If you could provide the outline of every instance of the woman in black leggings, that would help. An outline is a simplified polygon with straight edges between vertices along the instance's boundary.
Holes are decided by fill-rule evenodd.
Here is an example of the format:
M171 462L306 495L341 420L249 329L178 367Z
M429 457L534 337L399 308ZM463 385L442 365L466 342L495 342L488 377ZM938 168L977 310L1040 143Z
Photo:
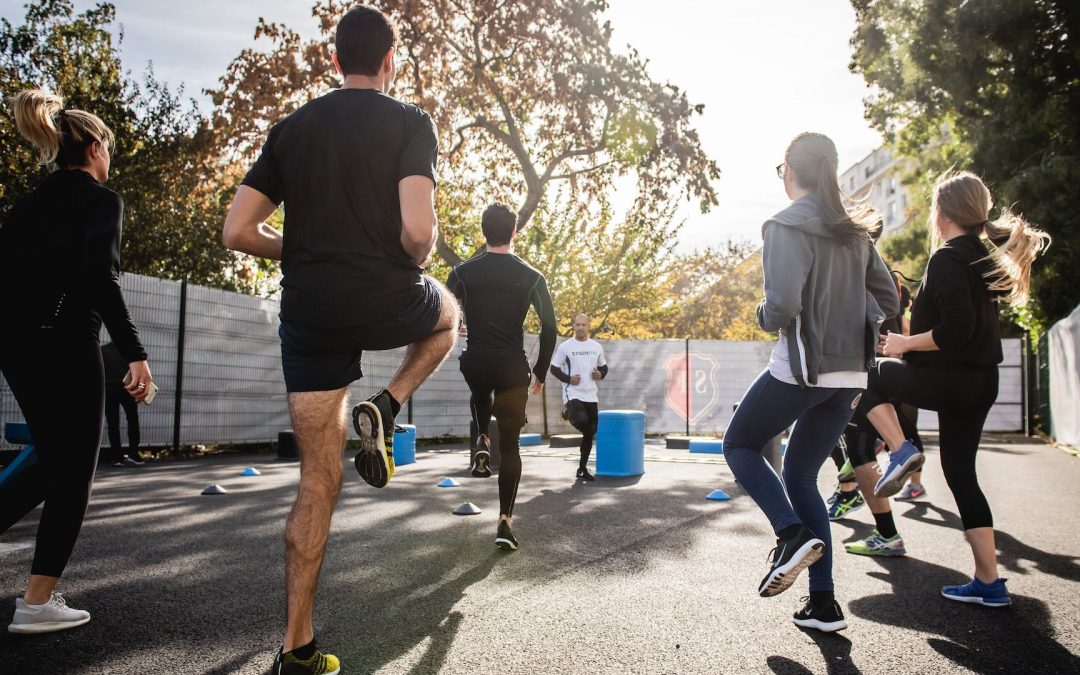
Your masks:
M26 419L37 451L37 462L12 478L0 491L0 534L44 501L31 573L24 597L17 599L11 633L44 633L87 623L90 613L70 608L55 589L76 542L89 499L102 432L104 377L99 338L102 321L129 365L132 378L127 389L138 402L145 399L153 384L144 353L119 287L119 253L123 204L119 195L103 186L108 176L113 134L98 117L80 110L64 109L61 98L39 90L26 90L15 97L13 104L17 130L37 149L41 162L53 169L38 187L15 205L0 230L0 304L9 318L0 336L0 367Z
M976 478L976 457L983 426L998 391L998 365L1003 358L998 326L997 300L1019 305L1027 300L1032 260L1049 244L1049 236L1005 209L997 221L987 220L992 206L991 194L979 177L966 172L941 180L935 188L931 209L934 233L941 242L932 255L912 312L910 337L890 332L881 342L883 358L872 372L860 408L890 448L890 463L875 488L875 495L888 498L900 490L906 477L922 466L922 454L905 438L891 400L938 411L941 461L945 478L955 498L975 560L975 575L970 583L942 588L944 598L1000 608L1011 603L1004 580L998 577L992 514ZM984 235L994 245L990 254L981 239Z

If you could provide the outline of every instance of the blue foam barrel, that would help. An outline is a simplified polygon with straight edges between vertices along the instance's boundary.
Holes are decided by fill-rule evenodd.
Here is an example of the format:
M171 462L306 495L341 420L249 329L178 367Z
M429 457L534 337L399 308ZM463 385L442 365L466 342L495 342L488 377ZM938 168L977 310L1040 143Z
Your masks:
M32 440L29 429L28 424L17 422L6 422L4 429L4 435L9 443L22 445L32 443Z
M596 474L602 476L622 477L640 475L644 473L644 449L645 415L643 411L627 410L607 410L599 412L596 440Z
M410 464L416 462L416 429L415 425L399 425L403 430L394 432L393 453L395 467Z

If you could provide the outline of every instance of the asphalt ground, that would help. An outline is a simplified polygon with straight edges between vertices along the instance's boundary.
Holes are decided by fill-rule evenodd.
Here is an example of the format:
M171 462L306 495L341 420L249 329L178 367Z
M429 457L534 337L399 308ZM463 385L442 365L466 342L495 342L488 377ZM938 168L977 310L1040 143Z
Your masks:
M574 482L574 450L531 449L525 459L514 527L523 547L512 554L496 549L497 480L467 478L464 450L419 451L417 463L400 468L388 488L373 490L356 476L349 459L318 594L316 625L320 644L342 659L345 673L809 673L1080 672L1080 458L1021 437L989 437L980 454L980 478L995 512L1002 573L1015 602L1005 610L963 605L939 597L940 586L968 580L972 563L933 445L926 468L927 502L894 507L910 555L892 560L836 554L837 593L851 627L832 636L799 629L789 621L805 592L805 578L779 597L764 599L755 594L774 540L765 520L719 457L647 445L646 473L639 478ZM0 632L0 673L264 673L270 665L283 633L283 527L298 477L298 465L275 463L269 454L211 457L100 471L82 535L60 588L73 606L92 612L91 623L66 632L30 637ZM30 567L32 548L0 552L0 621L8 622ZM865 508L832 528L835 545L869 534L873 521ZM37 512L0 537L0 549L33 540ZM468 500L484 509L480 516L453 516L450 510ZM735 496L728 502L705 501L704 496L718 486ZM828 463L819 481L824 494L832 489L834 468ZM226 496L200 496L209 482L227 487ZM444 475L458 478L459 488L434 487ZM264 472L258 478L239 475L250 464Z

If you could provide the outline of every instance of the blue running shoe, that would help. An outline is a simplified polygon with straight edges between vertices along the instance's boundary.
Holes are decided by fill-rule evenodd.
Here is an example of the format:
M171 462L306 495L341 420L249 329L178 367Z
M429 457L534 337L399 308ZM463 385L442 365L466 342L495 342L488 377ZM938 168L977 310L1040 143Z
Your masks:
M908 477L921 469L925 461L925 456L910 440L906 440L896 452L889 453L889 464L876 484L874 492L876 497L883 498L890 497L900 492Z
M953 586L944 586L941 592L943 597L955 601L982 605L990 607L1006 607L1012 603L1005 584L1006 579L1000 578L991 584L986 584L974 577L971 582L963 585Z

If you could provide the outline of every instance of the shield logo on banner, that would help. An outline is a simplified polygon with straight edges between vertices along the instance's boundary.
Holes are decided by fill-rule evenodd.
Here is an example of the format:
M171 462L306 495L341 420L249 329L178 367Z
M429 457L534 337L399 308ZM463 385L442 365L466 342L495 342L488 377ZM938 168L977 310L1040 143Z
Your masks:
M694 423L708 416L713 410L719 401L719 388L715 378L720 366L713 356L697 352L690 352L689 377L687 371L688 366L686 353L672 354L665 362L664 367L667 374L665 397L667 405L679 415L681 419ZM687 390L688 382L690 386L690 392L688 397Z
M687 420L689 399L687 393L687 360L685 351L669 356L665 361L664 366L667 376L665 391L665 400L668 406L678 414L681 419Z

